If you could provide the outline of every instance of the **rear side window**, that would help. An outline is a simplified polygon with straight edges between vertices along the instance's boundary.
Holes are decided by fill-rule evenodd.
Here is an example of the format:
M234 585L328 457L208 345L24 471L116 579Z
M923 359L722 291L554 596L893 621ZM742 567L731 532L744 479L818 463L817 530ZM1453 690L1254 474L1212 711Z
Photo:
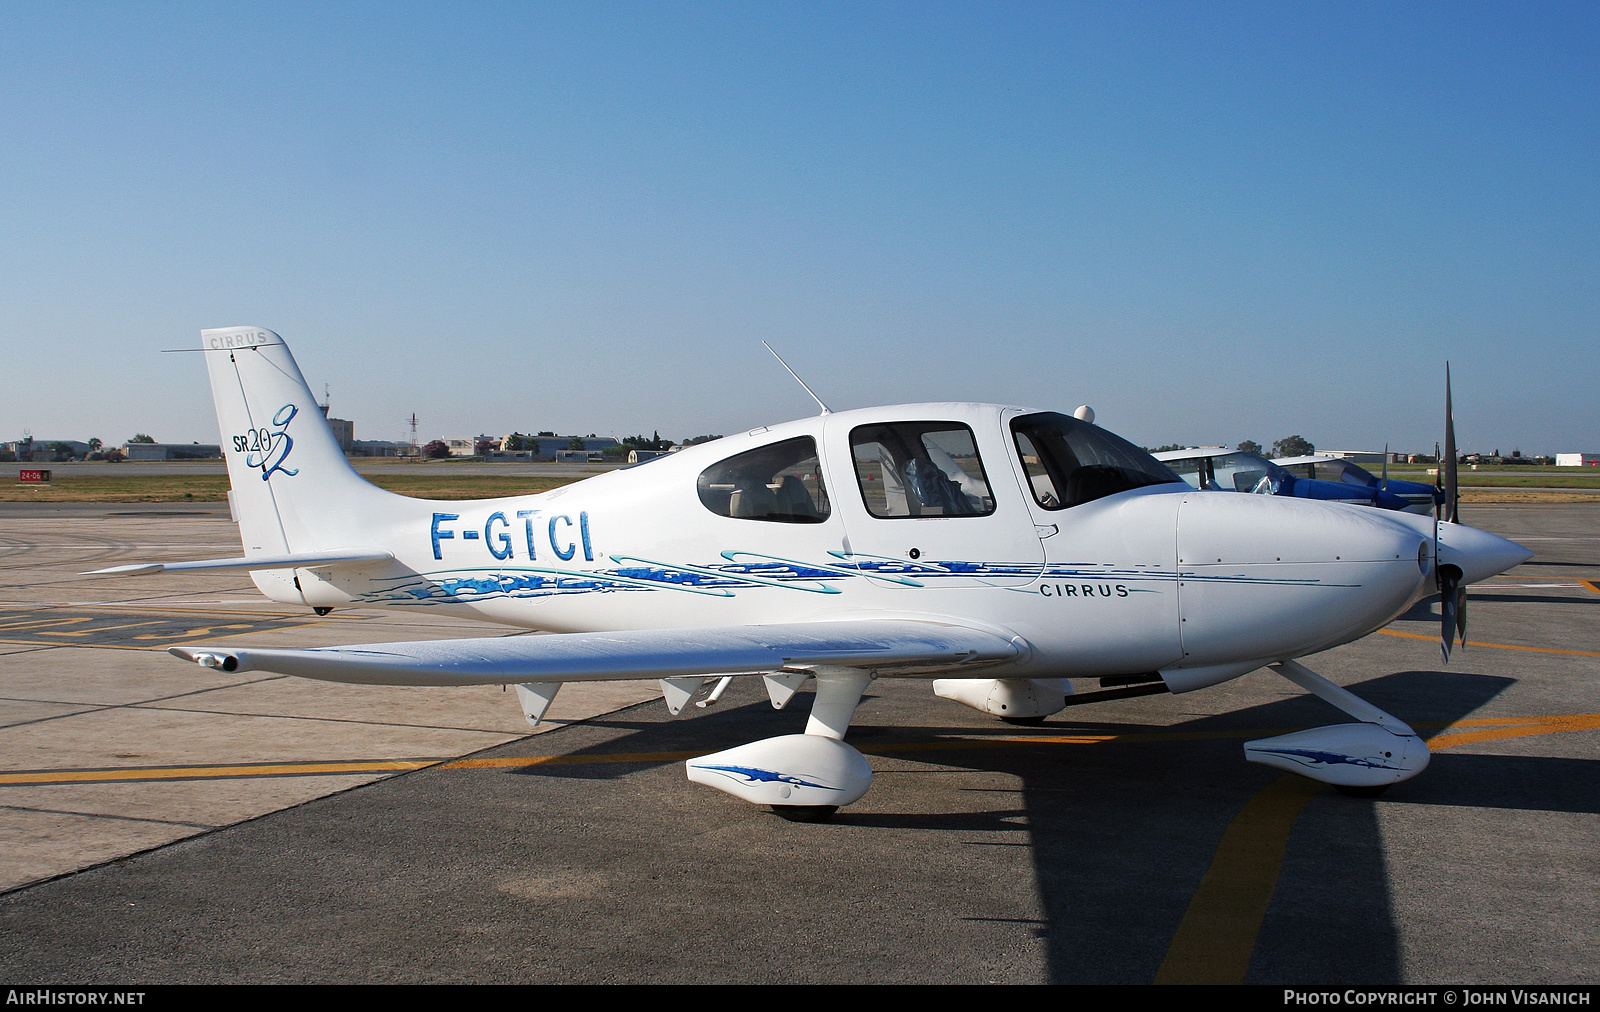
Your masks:
M970 429L959 422L899 422L856 427L850 435L856 475L866 508L875 517L985 516L994 513L995 503Z
M831 509L823 480L815 440L807 436L768 445L730 457L706 468L698 477L697 488L701 502L712 512L725 517L783 523L820 523L830 515Z

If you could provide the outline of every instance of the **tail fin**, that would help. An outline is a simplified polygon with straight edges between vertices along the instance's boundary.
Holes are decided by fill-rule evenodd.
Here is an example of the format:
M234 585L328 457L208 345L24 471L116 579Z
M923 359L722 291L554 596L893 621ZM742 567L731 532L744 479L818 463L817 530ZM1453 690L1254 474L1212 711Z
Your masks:
M317 551L370 539L372 528L401 498L371 485L350 466L287 347L277 334L258 327L203 329L201 336L238 520L246 557Z

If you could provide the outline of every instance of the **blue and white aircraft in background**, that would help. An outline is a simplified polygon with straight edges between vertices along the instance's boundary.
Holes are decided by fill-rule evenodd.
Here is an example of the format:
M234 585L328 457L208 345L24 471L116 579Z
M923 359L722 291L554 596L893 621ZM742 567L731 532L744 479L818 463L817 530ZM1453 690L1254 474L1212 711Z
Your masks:
M1298 478L1348 484L1376 489L1405 500L1407 511L1426 515L1432 513L1444 500L1444 490L1436 485L1388 478L1386 465L1382 479L1349 460L1321 455L1274 458L1271 462Z
M1218 447L1200 447L1181 450L1157 452L1154 456L1176 472L1184 481L1197 490L1232 491L1354 504L1424 514L1430 512L1433 499L1430 486L1416 486L1428 491L1426 505L1419 509L1410 499L1377 484L1356 483L1344 480L1321 480L1302 475L1257 454Z
M1146 452L1081 418L1013 405L925 403L836 412L750 430L547 492L470 501L429 501L392 494L367 483L348 463L283 340L259 327L202 331L244 557L117 566L102 574L245 571L269 599L322 612L341 606L436 610L554 634L292 649L184 647L171 652L211 670L269 672L348 683L415 685L514 684L528 720L537 723L564 682L657 677L674 714L712 681L714 699L734 676L758 677L780 710L808 679L816 689L806 729L687 761L688 777L795 819L818 820L865 794L873 774L864 756L843 740L863 691L874 677L929 678L936 693L1001 718L1030 721L1094 699L1201 690L1267 667L1354 717L1353 722L1248 742L1245 757L1357 792L1375 792L1422 770L1429 750L1411 728L1308 669L1296 659L1368 635L1427 595L1446 594L1522 563L1532 554L1513 542L1464 525L1301 498L1198 493Z

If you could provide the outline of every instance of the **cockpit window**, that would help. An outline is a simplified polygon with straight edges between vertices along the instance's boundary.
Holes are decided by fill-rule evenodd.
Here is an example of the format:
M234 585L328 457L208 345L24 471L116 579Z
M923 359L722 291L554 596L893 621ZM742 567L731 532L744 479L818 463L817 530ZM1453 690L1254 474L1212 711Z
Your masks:
M701 501L712 512L725 517L787 523L821 523L831 512L823 480L815 440L807 436L768 445L733 456L706 468L698 477L697 488Z
M1010 423L1033 496L1040 506L1050 510L1067 508L1135 488L1182 481L1178 475L1144 451L1109 432L1072 417L1053 412L1019 416Z
M1165 462L1190 485L1200 490L1217 491L1230 491L1263 494L1278 494L1282 482L1294 479L1290 471L1258 455L1241 451L1219 451L1213 455L1190 456Z
M1274 483L1269 479L1277 472L1281 473L1282 469L1258 455L1244 452L1232 452L1218 455L1210 459L1213 479L1221 489L1242 492L1258 492L1266 495Z
M994 501L970 428L958 422L902 422L859 426L850 433L855 469L865 505L872 516L885 518L945 516L982 516L994 513Z
M1368 487L1378 487L1379 478L1358 465L1342 460L1332 461L1318 461L1281 465L1284 469L1298 477L1316 480L1337 481Z

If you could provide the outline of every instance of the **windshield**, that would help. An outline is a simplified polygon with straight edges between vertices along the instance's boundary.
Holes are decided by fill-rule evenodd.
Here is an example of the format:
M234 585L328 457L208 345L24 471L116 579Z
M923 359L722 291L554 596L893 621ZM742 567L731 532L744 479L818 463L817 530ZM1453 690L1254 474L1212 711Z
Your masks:
M1010 423L1035 501L1046 509L1063 509L1134 488L1182 481L1174 472L1139 448L1101 428L1069 416L1050 412L1020 416Z
M1282 465L1284 469L1301 478L1330 481L1340 481L1351 484L1375 488L1379 483L1378 478L1360 466L1343 460L1313 461Z
M1288 471L1260 456L1240 451L1219 453L1210 456L1171 461L1167 464L1194 488L1203 489L1273 494Z
M1370 487L1376 487L1379 483L1378 478L1363 468L1347 461L1336 461L1329 465L1318 465L1319 477L1324 466L1329 467L1329 480L1339 480L1352 484ZM1332 477L1336 474L1337 478Z

